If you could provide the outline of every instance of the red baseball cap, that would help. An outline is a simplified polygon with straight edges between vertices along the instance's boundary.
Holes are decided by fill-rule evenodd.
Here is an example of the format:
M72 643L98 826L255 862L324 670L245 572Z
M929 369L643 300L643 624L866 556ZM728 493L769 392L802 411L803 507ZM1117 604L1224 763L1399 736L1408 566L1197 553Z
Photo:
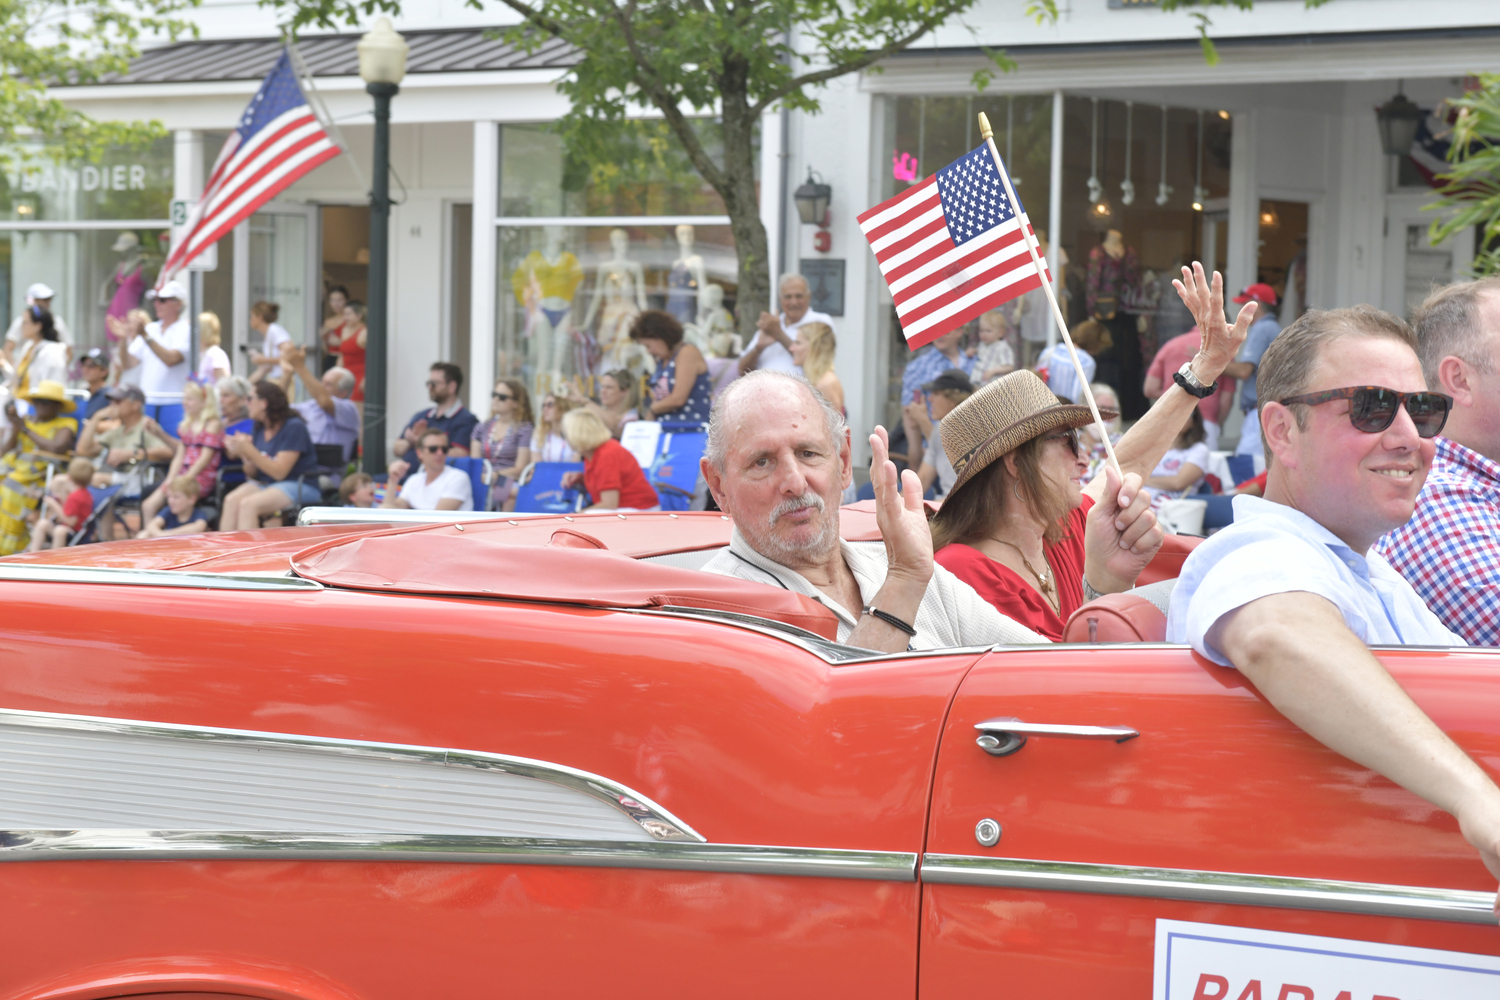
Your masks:
M1245 288L1241 294L1233 298L1232 302L1242 304L1254 300L1273 306L1277 304L1277 297L1273 288L1266 283L1254 283Z

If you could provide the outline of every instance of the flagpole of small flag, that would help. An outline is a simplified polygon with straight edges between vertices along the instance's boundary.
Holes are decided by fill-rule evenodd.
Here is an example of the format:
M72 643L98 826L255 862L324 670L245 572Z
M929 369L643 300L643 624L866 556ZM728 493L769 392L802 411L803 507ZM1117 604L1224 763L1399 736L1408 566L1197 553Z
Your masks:
M1081 375L1084 371L1051 282L1047 280L1047 275L1036 240L1028 226L1022 225L1022 234L1061 335L1077 372ZM1123 480L1123 474L1109 437L1108 429L1101 415L1088 381L1079 377L1085 400L1096 424L1106 452L1107 462ZM992 130L986 114L980 111L978 118L981 134L994 160L1010 204L1018 208L1020 204L995 143Z

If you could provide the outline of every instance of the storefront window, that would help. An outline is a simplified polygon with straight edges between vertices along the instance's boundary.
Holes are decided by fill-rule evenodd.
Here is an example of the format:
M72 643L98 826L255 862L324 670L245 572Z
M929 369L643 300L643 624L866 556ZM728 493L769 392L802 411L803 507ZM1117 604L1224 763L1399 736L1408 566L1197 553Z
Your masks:
M683 322L688 338L709 356L731 357L737 345L731 316L738 265L728 225L642 225L623 226L561 226L501 227L499 231L499 313L497 376L523 378L538 396L570 382L588 393L598 375L626 367L641 378L653 370L655 361L627 336L632 322L642 309L665 309Z
M1100 352L1098 378L1120 388L1127 419L1139 416L1146 404L1139 392L1145 369L1160 343L1191 328L1192 319L1169 284L1181 265L1198 259L1222 272L1227 264L1231 120L1225 112L1069 96L1064 99L1061 222L1057 236L1065 261L1063 309L1070 328L1092 317L1107 326L1114 346ZM1050 221L1052 95L1016 95L1012 97L894 97L885 156L887 197L925 178L980 143L976 114L984 110L994 128L995 140L1034 228L1042 236ZM902 370L909 355L891 310L891 372L888 411L897 411ZM1013 347L1021 360L1033 359L1039 345L1023 341L1017 306L1009 306Z
M31 158L11 164L0 177L0 280L0 315L13 318L24 304L26 288L37 282L54 289L53 311L67 323L78 352L107 342L106 315L119 316L140 305L145 290L152 286L168 245L166 224L172 192L172 140L161 140L145 148L107 150L98 164L57 164L33 149ZM136 225L107 226L111 219ZM158 220L161 226L142 226L141 222ZM44 228L26 228L27 223L41 224Z

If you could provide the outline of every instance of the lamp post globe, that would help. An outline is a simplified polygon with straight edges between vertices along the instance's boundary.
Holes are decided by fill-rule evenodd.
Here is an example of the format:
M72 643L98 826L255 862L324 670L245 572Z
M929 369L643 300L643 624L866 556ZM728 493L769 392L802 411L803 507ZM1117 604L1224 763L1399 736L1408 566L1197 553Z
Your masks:
M1400 156L1409 154L1425 112L1398 89L1398 93L1385 104L1376 108L1377 123L1380 131L1383 150L1387 155Z
M404 76L409 45L393 29L388 18L380 17L357 45L360 75L374 100L374 129L369 248L363 460L363 470L375 476L385 471L387 395L387 334L388 326L389 216L390 105Z
M803 224L825 226L831 197L831 186L822 182L822 178L809 169L807 181L796 189L793 199L798 211L800 220Z

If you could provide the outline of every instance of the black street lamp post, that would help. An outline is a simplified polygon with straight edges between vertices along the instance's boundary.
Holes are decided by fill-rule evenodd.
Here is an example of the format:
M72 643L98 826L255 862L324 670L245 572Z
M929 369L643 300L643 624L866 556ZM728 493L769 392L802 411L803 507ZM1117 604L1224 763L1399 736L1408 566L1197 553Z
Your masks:
M404 75L408 46L386 18L379 18L370 32L363 36L358 46L360 74L374 100L373 172L370 200L369 249L363 452L363 469L373 476L386 472L387 359L389 246L390 105Z

